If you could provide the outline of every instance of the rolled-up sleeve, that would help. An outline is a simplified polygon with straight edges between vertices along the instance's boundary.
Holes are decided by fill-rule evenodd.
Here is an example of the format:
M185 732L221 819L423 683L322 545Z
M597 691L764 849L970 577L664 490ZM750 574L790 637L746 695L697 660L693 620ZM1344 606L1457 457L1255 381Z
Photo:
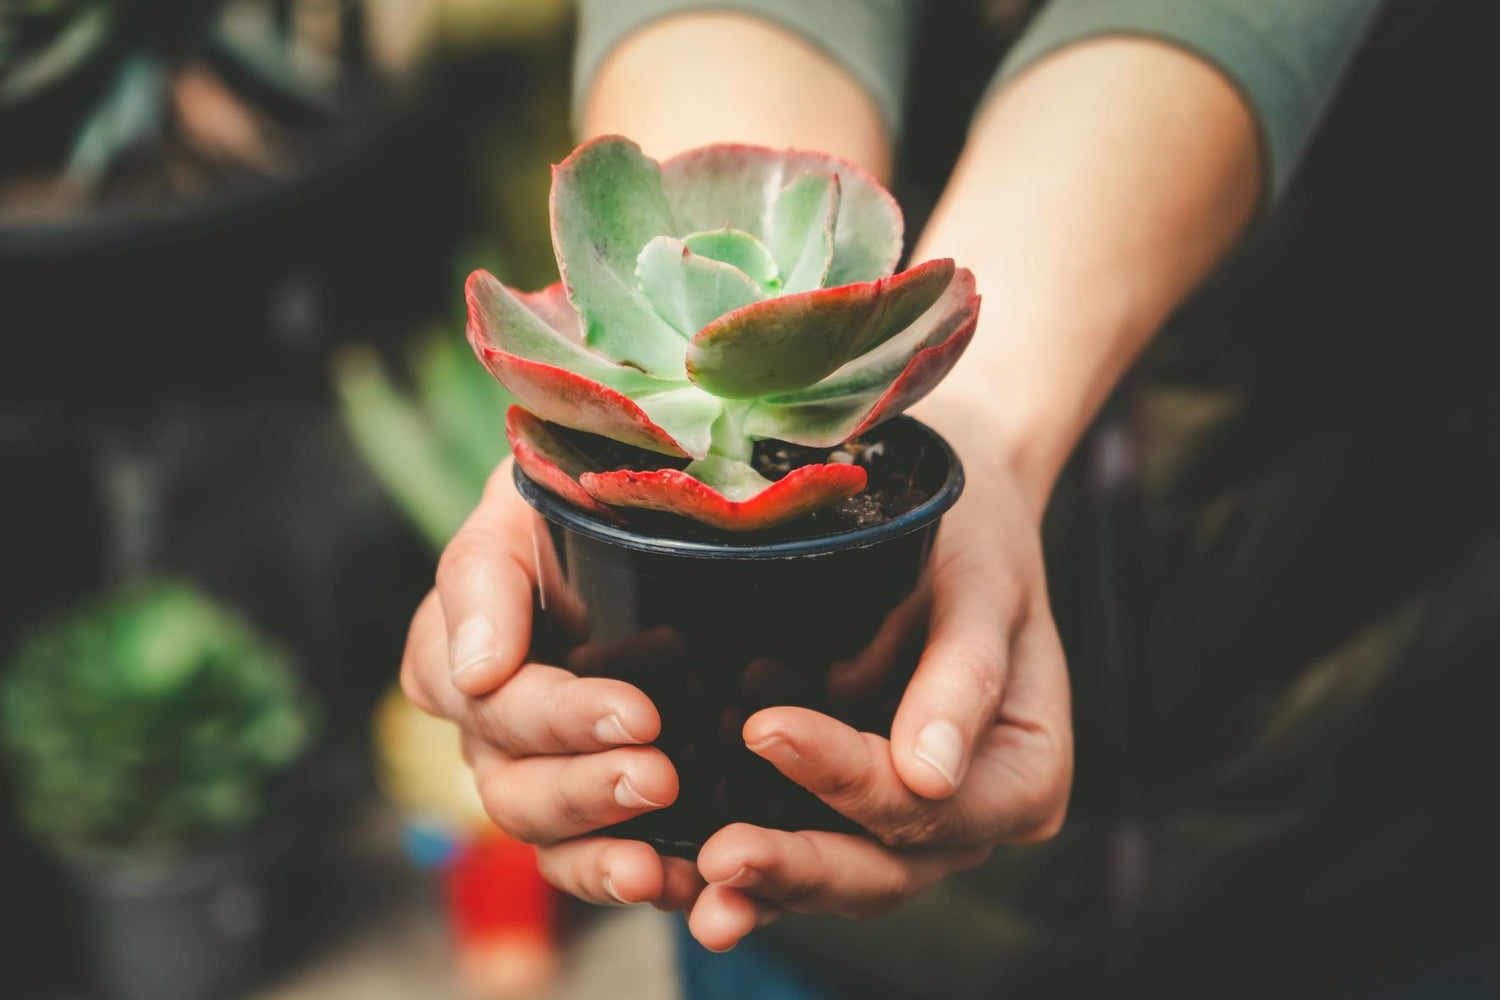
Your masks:
M910 42L921 0L680 0L581 0L573 93L575 122L599 67L615 47L629 35L651 22L676 15L707 11L730 11L757 17L791 31L838 62L871 97L891 136L900 136Z
M1269 178L1269 194L1283 191L1334 94L1344 70L1381 5L1381 0L1052 0L1036 16L1001 65L986 97L1044 57L1075 42L1107 35L1131 35L1155 38L1191 51L1219 69L1242 93L1258 124Z

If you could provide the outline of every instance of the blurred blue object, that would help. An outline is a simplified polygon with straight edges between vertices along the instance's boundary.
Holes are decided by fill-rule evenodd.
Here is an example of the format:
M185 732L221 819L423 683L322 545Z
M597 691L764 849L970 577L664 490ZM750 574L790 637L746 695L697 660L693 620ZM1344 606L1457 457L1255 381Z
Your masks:
M814 981L801 969L754 937L743 939L730 953L713 953L701 946L689 933L685 919L672 920L683 991L686 1000L840 1000L841 995Z

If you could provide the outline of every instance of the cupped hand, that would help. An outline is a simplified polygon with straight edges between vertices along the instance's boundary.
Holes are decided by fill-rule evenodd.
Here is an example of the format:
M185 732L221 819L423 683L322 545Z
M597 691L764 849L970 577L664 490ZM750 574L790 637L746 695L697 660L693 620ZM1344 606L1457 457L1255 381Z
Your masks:
M690 861L661 857L646 843L583 835L671 803L677 795L677 777L666 757L649 744L658 734L661 722L654 706L638 688L618 680L579 676L562 668L527 662L536 583L529 508L516 492L508 460L493 473L480 504L447 547L439 563L436 585L414 615L401 668L402 690L418 708L456 722L486 811L501 830L537 846L540 871L553 886L601 905L649 902L665 908L684 908L704 885Z
M746 745L877 838L816 831L787 832L737 824L721 830L704 845L697 864L660 856L645 843L587 835L598 829L671 803L677 793L676 775L665 756L649 745L661 727L654 705L633 685L527 662L535 581L529 509L516 493L507 462L497 470L478 508L444 553L436 586L414 617L402 670L403 688L415 705L457 722L486 809L500 828L537 846L540 871L556 887L597 904L650 902L663 909L690 909L690 930L707 948L726 951L752 930L787 912L830 912L856 916L886 911L951 873L979 864L997 844L1043 840L1061 826L1071 781L1072 750L1066 666L1047 600L1036 520L1011 476L972 462L967 493L943 522L931 564L929 640L896 716L890 739L855 731L828 716L793 707L766 708L744 723Z
M998 844L1048 839L1063 824L1073 765L1069 686L1064 657L1047 598L1036 515L1015 479L1001 469L981 464L986 448L973 431L941 428L971 462L968 488L941 527L930 568L931 599L928 642L894 720L890 739L854 730L828 716L795 707L768 708L747 719L742 732L749 748L878 839L820 831L787 832L737 824L718 831L704 846L697 862L707 885L693 902L689 923L694 936L709 949L726 950L751 931L788 912L823 912L859 917L888 911L949 874L980 864Z

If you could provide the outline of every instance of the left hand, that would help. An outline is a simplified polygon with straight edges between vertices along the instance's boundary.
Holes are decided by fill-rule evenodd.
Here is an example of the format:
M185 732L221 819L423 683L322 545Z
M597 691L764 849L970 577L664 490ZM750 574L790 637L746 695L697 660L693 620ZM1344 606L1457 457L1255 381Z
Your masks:
M795 707L768 708L747 719L742 732L748 747L879 839L819 831L788 832L738 824L717 831L699 853L698 870L707 884L692 902L688 926L709 950L726 951L752 930L790 911L862 916L888 911L951 873L979 865L997 844L1034 842L1051 837L1063 824L1073 767L1068 678L1062 648L1050 611L1042 566L1038 521L1014 475L973 467L965 495L947 516L938 536L930 569L932 593L929 640L895 717L890 739L856 731L828 716ZM966 455L982 455L986 448L962 449L971 432L947 434Z

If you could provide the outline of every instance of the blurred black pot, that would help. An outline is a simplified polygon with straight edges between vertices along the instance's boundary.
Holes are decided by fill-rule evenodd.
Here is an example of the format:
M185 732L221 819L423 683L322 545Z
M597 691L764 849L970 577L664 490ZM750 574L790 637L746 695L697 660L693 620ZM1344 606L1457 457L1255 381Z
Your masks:
M119 859L74 859L70 869L85 951L99 994L109 1000L214 1000L238 994L249 982L259 962L266 914L266 897L260 860L248 849L231 849L155 861Z
M681 790L674 804L609 829L608 835L648 841L664 853L692 858L712 832L735 821L782 829L855 830L853 825L746 748L740 731L746 718L765 707L794 704L832 715L859 729L888 735L895 710L920 654L926 621L919 585L940 520L961 494L965 478L957 458L942 437L911 418L897 418L864 437L894 445L892 451L919 456L912 474L931 498L909 512L874 526L788 541L690 541L613 525L573 507L534 484L517 468L517 488L538 513L534 529L545 627L537 652L544 661L565 665L578 673L619 678L640 687L658 708L663 728L656 743L676 767Z

